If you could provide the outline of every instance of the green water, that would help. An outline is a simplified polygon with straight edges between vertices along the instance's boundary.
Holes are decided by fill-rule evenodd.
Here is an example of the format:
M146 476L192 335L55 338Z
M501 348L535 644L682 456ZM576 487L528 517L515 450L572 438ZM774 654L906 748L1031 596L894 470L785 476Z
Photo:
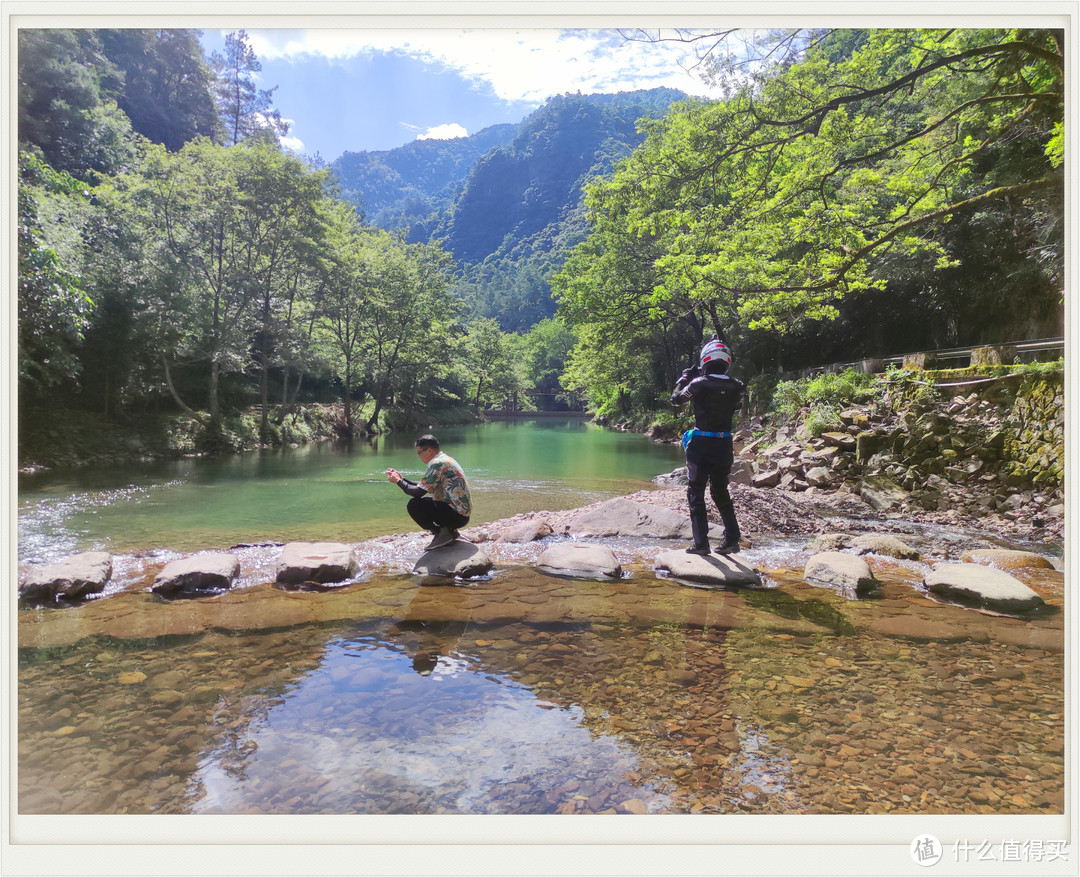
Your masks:
M133 552L157 548L187 551L266 541L353 541L416 529L405 510L406 495L385 480L385 469L392 467L415 480L423 473L413 445L415 435L403 433L349 443L323 443L291 449L257 451L222 459L199 459L141 464L62 475L48 473L21 481L19 495L19 550L21 560L43 559L86 550ZM683 464L680 448L657 444L640 435L611 431L580 420L540 420L491 423L436 430L444 450L460 462L467 474L474 497L473 526L528 511L567 509L648 487L652 477Z

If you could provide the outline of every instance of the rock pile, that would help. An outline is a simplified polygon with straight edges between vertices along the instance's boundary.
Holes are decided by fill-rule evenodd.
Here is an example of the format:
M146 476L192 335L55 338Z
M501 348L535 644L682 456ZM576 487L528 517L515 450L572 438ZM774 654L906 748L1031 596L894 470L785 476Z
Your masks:
M750 482L754 487L796 491L842 491L857 495L878 511L905 513L948 510L977 519L996 515L1008 522L1023 519L1036 528L1063 515L1063 397L1049 384L1037 384L1018 394L1015 382L1002 379L942 402L932 392L918 398L897 414L894 405L853 407L839 414L840 428L815 437L795 422L753 439L748 429L736 434L737 455L752 471ZM673 472L668 483L678 483Z

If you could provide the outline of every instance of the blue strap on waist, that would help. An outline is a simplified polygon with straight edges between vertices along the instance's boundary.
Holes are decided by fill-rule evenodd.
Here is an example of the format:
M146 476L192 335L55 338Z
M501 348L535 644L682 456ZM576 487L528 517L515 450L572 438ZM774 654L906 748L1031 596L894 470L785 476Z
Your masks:
M685 450L691 439L697 436L728 438L732 437L732 432L708 432L695 428L687 430L683 435L682 440L682 445Z

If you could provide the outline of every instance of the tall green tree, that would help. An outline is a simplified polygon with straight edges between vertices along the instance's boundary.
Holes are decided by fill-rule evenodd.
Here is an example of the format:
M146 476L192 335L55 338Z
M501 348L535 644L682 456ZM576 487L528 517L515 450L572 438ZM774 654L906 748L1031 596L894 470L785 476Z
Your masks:
M178 406L195 413L179 392L173 378L176 365L202 364L207 370L205 389L207 417L200 416L211 434L219 432L222 424L221 380L224 375L243 372L251 364L254 338L257 366L263 375L270 364L270 336L281 317L276 311L282 302L289 302L298 267L309 262L318 224L314 205L322 196L322 175L310 173L304 164L265 143L226 149L200 137L173 154L160 147L148 148L147 159L138 172L113 179L111 197L123 199L146 244L143 250L148 308L156 320L163 376Z
M250 44L245 29L227 35L224 53L214 52L211 57L211 64L216 76L214 90L226 142L232 145L254 137L270 137L276 141L276 137L287 134L290 125L281 118L280 111L272 106L272 96L277 86L267 89L258 88L255 75L261 71L262 65Z
M51 166L85 181L91 181L95 174L119 172L128 168L136 156L130 122L113 97L122 80L122 73L104 55L100 41L94 31L61 29L18 29L18 139L23 148L37 149Z
M33 153L21 153L19 159L18 221L18 360L19 386L24 398L39 399L66 383L74 380L79 370L78 345L87 326L93 304L81 275L74 269L72 256L56 238L55 229L71 228L70 208L67 223L49 202L57 200L76 209L88 193L84 184L68 174L56 171ZM42 221L41 212L53 212L52 223Z
M589 265L579 259L560 279L568 319L577 326L617 327L627 308L647 306L652 317L671 307L702 325L702 336L754 331L783 336L815 322L835 319L844 300L855 293L886 289L899 264L918 265L927 278L958 263L946 240L946 225L1009 206L1027 216L1026 225L1042 229L1050 250L1048 262L1060 261L1063 171L1060 155L1064 87L1062 34L1051 31L987 30L882 30L859 34L816 34L780 64L746 80L723 102L684 104L653 124L644 145L621 166L612 181L596 186L591 203L595 239L579 251L602 254ZM640 288L641 264L628 263L628 272L611 276L610 248L627 244L615 234L641 239L657 252L648 269L656 274L635 305L627 303L627 290ZM623 339L618 332L591 334L602 357Z
M174 151L197 136L214 137L218 126L217 114L211 89L213 74L206 63L196 30L123 28L98 30L95 34L104 55L114 66L121 81L115 87L115 99L139 134Z

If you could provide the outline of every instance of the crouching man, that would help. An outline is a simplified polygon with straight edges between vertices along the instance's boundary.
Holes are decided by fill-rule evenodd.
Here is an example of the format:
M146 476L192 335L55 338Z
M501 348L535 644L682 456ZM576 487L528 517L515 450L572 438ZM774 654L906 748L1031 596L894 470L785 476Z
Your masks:
M393 469L388 469L386 473L389 481L396 484L411 497L407 505L407 512L421 528L431 531L434 535L426 550L444 547L459 538L459 529L468 524L472 509L471 494L466 477L460 465L451 457L441 452L438 440L433 435L422 435L415 443L418 456L427 468L419 483L410 481Z

